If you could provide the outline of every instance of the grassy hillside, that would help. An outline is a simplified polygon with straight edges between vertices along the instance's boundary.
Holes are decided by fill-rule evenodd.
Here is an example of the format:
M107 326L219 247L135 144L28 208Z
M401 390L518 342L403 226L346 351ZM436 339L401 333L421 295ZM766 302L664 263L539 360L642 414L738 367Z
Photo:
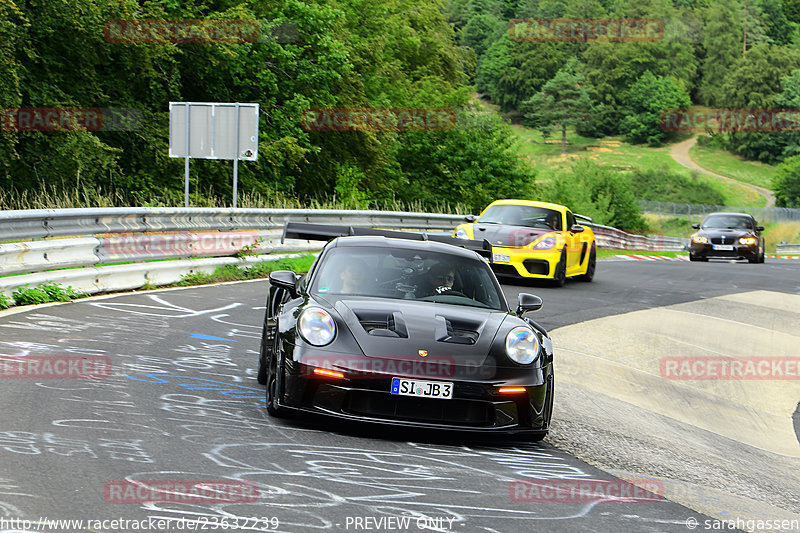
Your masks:
M518 124L511 127L520 141L519 155L537 171L537 183L546 183L554 172L578 158L587 158L595 161L602 165L610 166L622 172L629 172L636 168L657 170L662 169L689 177L693 173L673 160L670 154L671 145L653 148L646 145L634 145L624 142L620 137L608 137L601 139L581 137L571 130L567 132L567 144L566 154L561 154L560 139L555 135L545 141L540 132ZM745 185L732 185L728 182L709 176L697 176L696 181L707 185L722 194L725 205L753 207L761 207L765 205L765 198ZM747 175L751 166L772 168L759 163L746 162L742 160L736 167L741 175ZM718 168L712 160L707 168L725 175L724 169ZM727 161L724 157L714 153L717 160ZM766 170L761 169L762 176Z

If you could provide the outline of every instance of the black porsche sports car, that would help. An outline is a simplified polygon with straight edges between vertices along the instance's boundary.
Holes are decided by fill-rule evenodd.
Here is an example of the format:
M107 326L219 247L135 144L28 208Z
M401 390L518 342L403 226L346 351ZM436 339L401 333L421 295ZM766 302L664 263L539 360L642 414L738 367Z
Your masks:
M761 232L765 229L757 224L756 220L749 214L720 212L709 214L701 224L693 224L693 228L699 230L691 236L691 241L689 247L690 261L706 261L710 258L729 259L746 259L751 263L763 263L765 259L765 242Z
M547 436L553 407L553 346L546 331L523 314L542 308L540 297L520 293L516 310L511 310L484 254L491 255L491 249L468 249L476 243L444 236L368 230L366 235L347 236L354 228L289 223L284 235L295 238L330 238L307 275L300 277L288 270L271 273L259 362L258 379L265 386L268 413L277 417L294 412L309 412L347 419L391 425L511 434L538 441Z

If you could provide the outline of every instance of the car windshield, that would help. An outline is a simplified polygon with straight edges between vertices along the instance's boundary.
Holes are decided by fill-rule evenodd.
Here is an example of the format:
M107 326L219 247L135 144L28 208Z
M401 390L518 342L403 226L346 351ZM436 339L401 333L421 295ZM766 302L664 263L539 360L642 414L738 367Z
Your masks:
M752 224L749 217L736 215L713 215L715 216L710 216L702 223L701 227L704 229L752 229Z
M477 222L487 224L501 224L553 230L559 231L562 230L562 217L559 211L541 207L533 206L500 204L491 206L485 211Z
M504 298L489 266L477 258L471 259L443 253L400 248L343 246L330 249L315 272L310 294L321 295L348 295L424 301L502 310L506 309Z

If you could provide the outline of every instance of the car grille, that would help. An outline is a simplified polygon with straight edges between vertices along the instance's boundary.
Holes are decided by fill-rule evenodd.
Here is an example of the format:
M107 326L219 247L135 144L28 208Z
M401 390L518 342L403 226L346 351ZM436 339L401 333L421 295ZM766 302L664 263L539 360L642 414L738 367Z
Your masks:
M515 267L509 265L492 263L492 268L497 275L506 276L514 276L519 277L519 274Z
M344 405L344 411L357 415L379 417L388 419L457 425L462 426L466 425L478 427L495 425L495 409L491 403L482 401L457 399L444 400L390 395L382 392L356 390L349 392Z
M545 260L527 259L523 261L523 265L531 275L549 275L549 263Z
M711 239L711 243L714 244L734 244L736 240L734 237L728 237L722 236L724 237L712 237Z

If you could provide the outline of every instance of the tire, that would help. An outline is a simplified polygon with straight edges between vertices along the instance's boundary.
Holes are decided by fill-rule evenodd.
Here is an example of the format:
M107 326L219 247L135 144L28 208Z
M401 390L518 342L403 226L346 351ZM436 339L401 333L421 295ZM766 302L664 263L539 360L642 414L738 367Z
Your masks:
M592 281L595 273L596 267L596 248L594 243L593 243L587 264L587 268L586 273L577 277L581 281L588 282Z
M534 434L528 439L531 442L539 442L545 438L548 434L552 420L552 415L554 400L554 379L552 379L549 384L545 408L546 413L545 418L547 421L547 430Z
M563 250L559 262L557 263L552 284L556 287L563 287L566 282L566 250Z
M690 261L703 262L708 262L708 258L706 257L698 257L691 254L690 255L689 257Z
M278 418L286 417L288 413L286 409L280 406L278 399L279 394L278 390L280 374L280 370L278 362L279 355L276 350L277 340L277 335L275 335L272 349L271 350L272 355L269 359L269 364L267 365L266 378L266 407L269 415Z
M257 373L257 382L262 385L266 385L267 381L267 365L265 359L264 346L265 340L262 335L262 343L261 352L259 357Z

